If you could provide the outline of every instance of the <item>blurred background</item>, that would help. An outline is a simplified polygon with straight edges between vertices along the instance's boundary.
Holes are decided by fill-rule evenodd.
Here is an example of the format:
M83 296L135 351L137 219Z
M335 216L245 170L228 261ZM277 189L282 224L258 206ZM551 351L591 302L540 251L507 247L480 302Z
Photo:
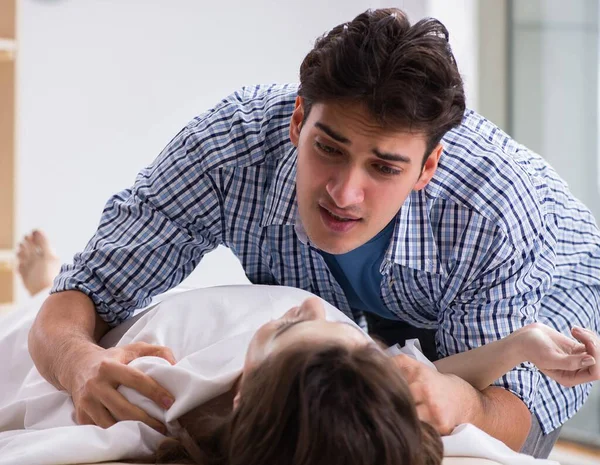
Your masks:
M580 199L600 218L598 149L600 0L391 0L387 2L360 0L220 0L0 0L0 282L0 299L12 305L26 299L26 293L11 271L12 250L24 234L37 227L46 231L64 262L82 249L95 230L104 204L110 195L132 184L139 169L150 163L185 123L243 84L297 82L299 64L319 34L367 9L392 6L406 10L412 22L429 15L442 21L450 30L451 42L466 85L467 104L550 161ZM210 254L184 284L195 286L247 282L236 257L221 248ZM563 440L600 447L600 395L597 389L583 411L563 429ZM584 464L586 459L567 463Z

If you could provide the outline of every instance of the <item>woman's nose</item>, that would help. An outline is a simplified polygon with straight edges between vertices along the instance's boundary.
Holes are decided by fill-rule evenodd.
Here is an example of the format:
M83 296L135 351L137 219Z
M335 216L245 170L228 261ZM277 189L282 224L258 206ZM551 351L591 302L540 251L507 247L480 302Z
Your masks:
M320 319L325 319L325 309L321 300L317 297L310 297L304 301L301 305L298 310L298 314L304 318L313 320Z

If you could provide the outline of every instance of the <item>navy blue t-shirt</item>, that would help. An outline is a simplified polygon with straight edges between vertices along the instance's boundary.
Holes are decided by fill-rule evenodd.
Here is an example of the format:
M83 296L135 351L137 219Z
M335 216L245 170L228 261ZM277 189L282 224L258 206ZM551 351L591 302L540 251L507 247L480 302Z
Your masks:
M350 305L353 309L376 314L384 318L398 320L398 317L387 309L380 295L380 289L382 277L380 270L381 265L393 233L395 222L395 218L385 228L369 241L363 245L347 253L338 255L331 254L321 251L320 252L333 275L342 288Z

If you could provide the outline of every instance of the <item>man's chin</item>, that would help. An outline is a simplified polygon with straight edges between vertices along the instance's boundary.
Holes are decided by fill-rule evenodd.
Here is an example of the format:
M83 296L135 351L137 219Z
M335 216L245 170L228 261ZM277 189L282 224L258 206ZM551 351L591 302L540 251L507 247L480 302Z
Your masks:
M357 248L361 245L360 239L357 238L357 231L350 231L345 233L337 234L329 230L320 223L315 224L309 221L307 228L303 222L303 230L313 246L324 252L335 255L340 255L351 251Z
M339 240L331 240L331 237L325 238L317 238L313 239L309 234L309 239L314 246L318 249L326 253L334 255L339 255L347 253L357 248L360 244L354 243L357 241Z

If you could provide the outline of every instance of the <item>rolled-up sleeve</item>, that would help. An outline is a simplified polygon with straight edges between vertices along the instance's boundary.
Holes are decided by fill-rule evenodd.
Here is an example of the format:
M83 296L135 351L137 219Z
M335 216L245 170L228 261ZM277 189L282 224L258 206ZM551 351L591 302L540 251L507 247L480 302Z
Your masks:
M203 164L203 145L198 136L198 126L203 121L194 121L196 133L190 130L189 125L176 136L153 163L138 174L134 186L111 197L104 208L98 229L83 251L75 255L72 264L64 265L51 291L79 290L89 296L93 301L99 315L113 327L128 318L134 310L149 304L151 297L175 286L191 273L204 255L222 242L221 202L214 180Z
M550 225L540 228L540 232L525 243L517 245L512 244L501 230L489 228L487 222L481 220L481 234L472 234L461 247L456 263L457 271L455 275L465 277L460 284L449 282L447 287L456 289L451 300L442 309L437 337L438 351L445 356L465 351L505 337L514 331L538 320L541 299L551 289L556 260L554 235ZM531 409L536 397L540 374L533 365L526 363L514 368L493 384L503 387L516 395Z

